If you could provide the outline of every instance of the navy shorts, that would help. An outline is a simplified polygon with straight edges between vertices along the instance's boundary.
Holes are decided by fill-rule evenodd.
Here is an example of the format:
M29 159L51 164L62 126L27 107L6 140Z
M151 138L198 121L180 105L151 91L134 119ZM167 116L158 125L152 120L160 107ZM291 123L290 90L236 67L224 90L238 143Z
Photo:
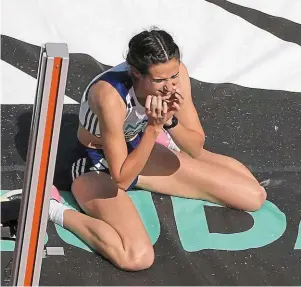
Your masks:
M73 181L82 174L93 171L98 173L100 172L104 172L110 175L110 173L107 161L106 161L104 153L102 149L95 149L87 147L82 144L77 140L77 145L75 151L75 159L72 164L71 171L72 181ZM127 143L128 153L132 152L139 142L143 133L139 133L135 139ZM131 184L127 190L132 189L136 184L138 180L138 175Z

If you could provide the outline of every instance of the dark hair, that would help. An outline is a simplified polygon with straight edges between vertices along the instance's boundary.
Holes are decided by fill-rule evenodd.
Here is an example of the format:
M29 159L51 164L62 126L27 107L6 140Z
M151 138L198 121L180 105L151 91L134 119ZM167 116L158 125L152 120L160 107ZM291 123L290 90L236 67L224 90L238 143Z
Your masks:
M164 63L174 58L180 60L180 53L179 48L175 42L170 34L163 30L160 30L156 28L153 28L149 31L146 30L136 35L130 40L128 45L129 49L126 59L127 63L132 66L136 68L142 75L148 74L149 68L150 66L155 64Z

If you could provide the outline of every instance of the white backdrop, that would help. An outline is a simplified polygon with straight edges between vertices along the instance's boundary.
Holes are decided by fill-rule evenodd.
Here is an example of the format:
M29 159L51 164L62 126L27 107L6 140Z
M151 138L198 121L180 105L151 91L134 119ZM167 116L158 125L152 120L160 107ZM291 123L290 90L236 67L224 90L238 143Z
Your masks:
M301 92L301 47L294 43L284 41L272 34L259 28L240 17L230 13L218 6L202 0L154 0L150 1L132 0L25 0L2 0L2 34L39 46L45 42L67 42L70 53L83 53L88 54L103 64L114 66L124 60L128 41L137 32L154 25L167 30L174 36L183 53L183 60L187 66L191 76L201 81L215 83L234 83L246 87ZM27 103L33 103L36 80L2 61L1 69L2 85L2 104ZM258 10L273 16L282 17L301 24L301 0L240 0L230 2ZM75 103L69 97L64 103Z

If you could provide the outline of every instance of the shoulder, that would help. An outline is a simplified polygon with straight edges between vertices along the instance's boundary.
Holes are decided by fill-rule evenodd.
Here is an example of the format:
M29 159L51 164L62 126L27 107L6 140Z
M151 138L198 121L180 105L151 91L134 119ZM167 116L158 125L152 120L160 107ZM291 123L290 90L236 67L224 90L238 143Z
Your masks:
M133 85L132 80L128 72L128 67L126 63L123 63L119 65L112 68L108 70L98 77L97 81L105 82L115 89L121 97L122 97L124 101L127 95L128 95L129 91Z
M189 99L191 99L191 84L190 79L187 68L183 62L180 63L179 78L179 84L178 86L181 92L182 93L183 93L184 98Z
M95 83L91 86L88 97L89 104L92 110L99 113L99 110L108 109L126 112L126 99L132 86L132 81L130 76L128 72L128 66L125 62L111 68L97 77Z
M124 110L125 112L125 106L123 101L119 94L119 93L111 84L106 81L100 80L91 87L88 98L88 101L91 108L95 113L99 113L99 111L110 110L116 111L120 111Z
M180 76L183 77L187 78L188 77L189 79L189 75L188 70L186 66L182 61L180 64L180 70L179 68L180 74Z

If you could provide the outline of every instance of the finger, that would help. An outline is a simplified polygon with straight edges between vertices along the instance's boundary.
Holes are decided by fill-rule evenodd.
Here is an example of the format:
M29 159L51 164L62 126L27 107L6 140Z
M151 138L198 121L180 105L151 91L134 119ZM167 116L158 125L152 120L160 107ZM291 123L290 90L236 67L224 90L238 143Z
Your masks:
M156 109L158 118L162 118L162 113L161 115L162 111L162 98L161 96L157 96L157 107Z
M173 101L173 106L176 111L179 111L180 109L180 105L178 103L174 102Z
M157 100L157 97L156 96L152 96L151 105L151 111L152 117L156 117Z
M178 102L181 104L183 103L183 99L184 99L181 95L176 93L175 96Z
M148 95L146 99L145 105L146 113L149 114L150 114L151 110L150 106L151 104L152 96L150 95Z
M162 102L164 102L168 105L172 104L172 101L170 99L166 99L162 98Z
M167 114L168 110L168 106L166 102L164 101L163 100L162 107L162 114L163 118L165 118Z
M185 98L176 90L175 94L182 98L183 99Z
M156 96L162 96L163 92L160 90L158 90L155 92Z
M184 98L183 98L182 94L181 96L178 92L174 92L176 93L172 94L171 100L173 101L177 101L181 103L182 103Z
M163 114L167 114L168 110L168 105L166 101L163 101L162 106L162 112Z
M159 90L157 93L157 97L158 96L160 95L162 98L162 100L165 100L171 97L166 95L165 94L163 91Z

